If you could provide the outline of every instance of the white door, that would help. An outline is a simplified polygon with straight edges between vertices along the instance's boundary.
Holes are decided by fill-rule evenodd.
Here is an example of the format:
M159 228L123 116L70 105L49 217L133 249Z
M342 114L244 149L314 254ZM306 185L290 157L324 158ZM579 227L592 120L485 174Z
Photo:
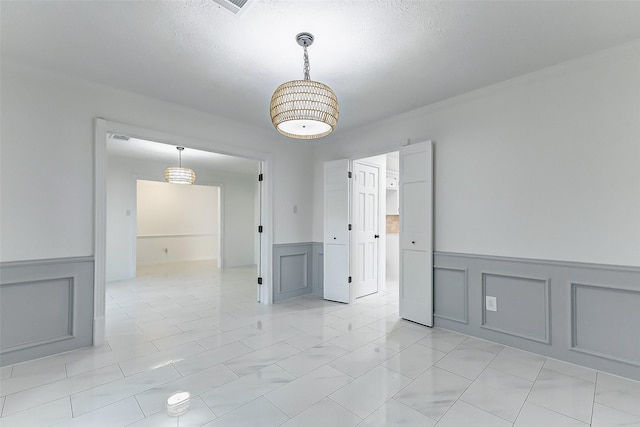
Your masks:
M433 254L432 241L433 237L432 196L433 191L432 166L432 145L430 141L405 146L400 149L400 278L399 286L400 290L399 312L402 318L428 326L433 326Z
M328 300L349 303L352 298L350 282L350 199L351 193L350 160L337 160L324 163L324 228L323 261L324 291L324 298Z
M378 292L378 260L380 227L379 220L379 167L355 161L353 165L353 233L353 276L355 297L357 298Z

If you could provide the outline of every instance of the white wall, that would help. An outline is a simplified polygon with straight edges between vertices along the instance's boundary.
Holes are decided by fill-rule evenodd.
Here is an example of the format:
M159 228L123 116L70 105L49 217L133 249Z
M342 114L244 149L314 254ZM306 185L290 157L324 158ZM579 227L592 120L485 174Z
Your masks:
M138 266L145 265L188 261L215 260L218 256L219 222L218 207L219 188L214 186L192 185L178 185L155 181L137 180L137 229L136 262ZM247 226L253 229L253 223Z
M10 261L85 256L93 254L94 219L93 212L93 125L95 117L183 136L203 142L196 148L237 155L259 152L272 159L274 213L273 218L273 244L311 241L312 217L312 187L308 174L312 167L312 146L285 138L274 131L265 131L219 117L143 96L94 84L3 60L0 75L2 120L1 124L2 154L0 161L0 227L3 231L0 246L0 261ZM265 106L265 123L269 123L268 112ZM298 206L297 215L292 212L293 204Z
M131 236L136 235L128 229L136 220L136 179L152 180L162 184L165 164L144 160L126 158L110 155L108 159L107 176L107 280L116 280L131 277L135 274L133 267L129 267L130 259L120 254L135 252L135 244ZM255 263L254 236L256 230L255 219L255 205L256 177L252 175L232 173L216 170L207 170L200 168L196 171L198 184L220 187L220 201L222 208L221 228L223 229L222 252L224 256L224 266L230 267L235 266L250 265ZM126 211L131 211L133 216L129 217ZM172 245L180 244L173 239ZM150 234L144 230L137 233ZM176 245L175 250L180 251Z
M106 179L107 196L106 215L107 232L106 237L106 268L105 275L106 281L122 280L134 277L136 272L135 260L136 256L136 194L135 177L125 163L119 162L109 158Z
M314 221L314 240L322 241L322 161L342 158L353 158L395 150L409 139L415 142L430 139L434 141L435 235L434 249L438 251L640 266L640 83L640 43L634 43L567 63L428 107L422 108L331 139L315 146Z

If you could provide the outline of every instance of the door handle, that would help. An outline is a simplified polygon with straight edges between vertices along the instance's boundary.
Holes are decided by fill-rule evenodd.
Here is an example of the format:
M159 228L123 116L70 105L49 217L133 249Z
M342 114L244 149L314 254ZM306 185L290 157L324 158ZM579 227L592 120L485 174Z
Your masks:
M379 238L379 236L380 235L376 234L375 233L374 238Z

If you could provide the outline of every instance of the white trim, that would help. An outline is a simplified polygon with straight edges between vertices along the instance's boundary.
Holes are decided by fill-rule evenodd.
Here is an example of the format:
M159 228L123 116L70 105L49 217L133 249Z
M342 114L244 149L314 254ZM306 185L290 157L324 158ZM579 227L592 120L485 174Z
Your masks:
M137 208L137 199L138 197L137 182L139 178L134 172L131 177L132 181L130 184L133 191L133 195L132 212L130 219L131 231L130 240L131 238L130 271L130 279L136 278L137 273L137 233L138 235L137 226L137 219L138 215Z
M93 326L93 345L98 346L102 345L105 341L106 325L106 320L105 316L95 317L94 315Z
M262 213L261 211L263 230L261 244L261 261L263 276L263 284L261 288L261 293L260 302L264 304L273 304L273 249L272 245L273 233L273 198L272 196L274 187L273 172L273 154L266 154L262 160L262 166L261 170L264 177L262 188Z
M99 346L104 343L105 331L105 325L106 261L106 180L107 160L106 149L107 121L101 118L96 118L94 132L94 169L95 173L94 180L94 299L93 346Z
M273 191L273 174L272 170L273 156L268 153L182 136L170 134L166 132L106 120L102 118L96 118L94 133L94 258L95 265L94 276L94 319L93 342L94 346L103 345L105 336L105 293L106 235L106 179L107 163L106 142L108 133L122 134L132 137L170 144L178 144L206 151L214 151L218 153L258 160L262 161L265 185L262 186L263 204L263 227L261 252L262 256L263 282L261 289L261 302L270 305L273 301L272 259L273 209L272 197Z

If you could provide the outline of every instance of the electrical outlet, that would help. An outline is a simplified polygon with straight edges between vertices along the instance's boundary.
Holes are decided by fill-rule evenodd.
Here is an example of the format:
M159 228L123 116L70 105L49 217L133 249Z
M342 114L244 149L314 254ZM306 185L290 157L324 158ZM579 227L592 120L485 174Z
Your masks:
M492 311L496 312L497 310L497 298L493 296L486 296L486 310L488 311Z

